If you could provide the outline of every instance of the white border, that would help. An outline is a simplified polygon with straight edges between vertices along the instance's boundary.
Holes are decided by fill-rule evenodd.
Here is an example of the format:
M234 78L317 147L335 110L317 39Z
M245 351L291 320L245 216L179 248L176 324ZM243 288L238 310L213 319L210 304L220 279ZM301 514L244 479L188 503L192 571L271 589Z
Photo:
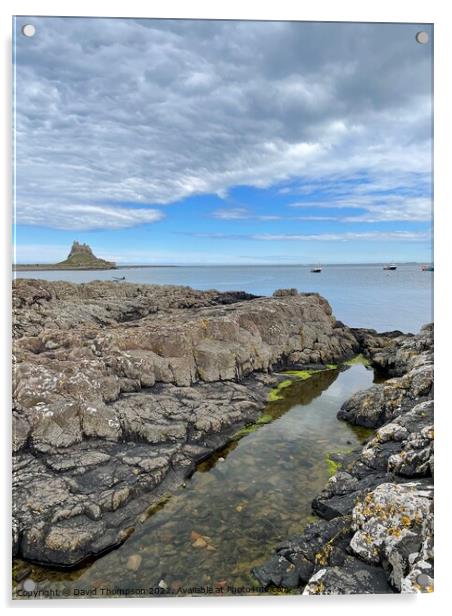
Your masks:
M452 229L450 213L452 206L448 181L452 170L452 134L450 116L452 108L452 51L451 22L448 18L448 3L443 0L416 1L376 0L372 2L359 0L318 0L314 2L279 0L273 3L233 0L168 0L161 2L131 0L114 4L97 0L35 1L15 1L4 0L0 8L1 16L0 22L2 47L0 73L3 134L6 138L1 149L2 223L1 229L2 255L2 339L3 417L2 480L5 491L1 509L3 560L0 576L0 595L4 607L23 613L33 610L61 609L90 610L138 608L167 613L182 610L186 613L203 611L228 613L232 610L258 610L269 613L279 607L290 613L304 612L379 615L385 610L414 614L441 608L442 603L446 604L452 543L450 536L450 483L448 451L452 434L451 418L452 410L447 391L450 319L452 315L450 296L452 284L452 260L450 250ZM435 244L436 402L437 459L436 464L436 553L435 594L415 597L383 596L308 597L213 599L123 600L105 601L91 600L17 602L10 602L9 553L10 498L9 493L10 433L7 428L10 404L10 295L11 147L11 15L60 15L136 17L221 18L250 19L283 19L325 21L362 21L435 23Z

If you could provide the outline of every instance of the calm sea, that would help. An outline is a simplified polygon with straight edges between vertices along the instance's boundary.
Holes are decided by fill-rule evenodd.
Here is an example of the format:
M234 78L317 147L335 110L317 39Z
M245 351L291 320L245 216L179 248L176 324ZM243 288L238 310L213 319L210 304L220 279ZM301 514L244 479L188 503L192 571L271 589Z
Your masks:
M259 295L271 295L275 289L294 287L301 291L317 291L330 302L336 317L351 326L375 328L380 331L397 329L407 332L417 332L422 325L433 320L432 298L433 284L433 273L420 271L420 265L398 265L397 271L384 271L381 265L335 265L325 266L320 274L311 273L308 266L218 266L133 268L115 271L45 271L17 272L15 276L23 278L37 278L49 280L63 280L80 283L95 280L112 280L114 276L126 276L126 281L151 284L187 285L197 289L242 290Z

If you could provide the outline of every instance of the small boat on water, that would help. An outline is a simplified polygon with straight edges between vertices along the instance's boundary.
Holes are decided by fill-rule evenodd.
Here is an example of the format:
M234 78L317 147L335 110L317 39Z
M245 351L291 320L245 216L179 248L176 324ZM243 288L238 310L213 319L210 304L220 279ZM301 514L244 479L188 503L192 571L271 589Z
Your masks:
M122 281L126 279L126 277L124 276L120 277L113 277L113 280L116 282Z
M383 267L383 270L386 270L393 271L397 269L397 265L395 264L388 264Z
M432 264L430 265L422 265L421 268L422 271L429 271L433 272L434 270L434 265Z
M322 267L319 265L311 268L310 272L313 273L318 273L322 272Z

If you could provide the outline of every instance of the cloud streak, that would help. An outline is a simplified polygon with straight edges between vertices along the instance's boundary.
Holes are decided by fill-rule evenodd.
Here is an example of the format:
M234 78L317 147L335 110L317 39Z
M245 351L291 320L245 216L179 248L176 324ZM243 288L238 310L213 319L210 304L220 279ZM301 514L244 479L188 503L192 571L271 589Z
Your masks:
M352 241L406 241L410 242L415 241L429 241L432 235L428 232L402 231L372 231L368 232L354 232L332 233L304 234L292 234L288 233L274 234L270 233L242 234L214 233L194 233L186 234L199 238L203 238L223 240L248 240L276 242L283 241L321 241L325 242Z

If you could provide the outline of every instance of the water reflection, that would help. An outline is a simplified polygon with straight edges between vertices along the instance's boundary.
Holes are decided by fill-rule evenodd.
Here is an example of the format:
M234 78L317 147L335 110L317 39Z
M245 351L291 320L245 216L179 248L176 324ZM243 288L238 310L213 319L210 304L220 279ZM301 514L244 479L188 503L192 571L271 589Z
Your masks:
M199 466L189 481L172 496L141 525L123 546L82 569L70 572L53 571L34 565L28 575L43 589L58 589L73 594L75 589L91 590L117 587L130 590L153 587L169 592L184 593L187 588L209 586L227 589L227 585L256 587L257 583L250 573L252 567L263 562L271 555L275 544L293 534L298 534L312 517L310 502L328 480L327 456L332 451L347 451L361 443L365 434L336 419L336 413L342 402L356 391L372 385L373 373L360 364L343 371L333 370L313 375L310 380L296 382L285 390L283 399L268 404L264 414L271 416L271 421L233 442ZM25 563L16 563L18 571L31 566Z

